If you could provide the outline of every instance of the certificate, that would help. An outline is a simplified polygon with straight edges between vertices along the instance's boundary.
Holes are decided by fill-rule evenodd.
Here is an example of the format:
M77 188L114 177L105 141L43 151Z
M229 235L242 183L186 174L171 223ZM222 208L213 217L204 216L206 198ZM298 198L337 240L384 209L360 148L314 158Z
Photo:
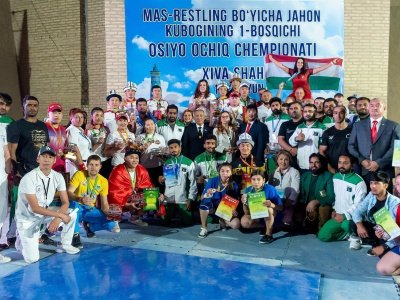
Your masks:
M240 201L236 199L229 196L225 194L222 198L220 203L219 204L215 213L215 215L219 216L221 218L227 221L231 220L233 216L233 213L236 209Z
M378 224L385 233L384 239L390 241L400 236L400 229L385 206L373 214L376 224Z
M265 218L269 216L268 207L264 206L263 204L266 200L265 194L264 191L259 191L261 192L251 193L247 194L247 196L248 206L250 211L251 219L255 220L253 219Z
M157 210L157 205L159 194L159 189L157 188L145 188L143 193L144 197L145 205L143 209L146 211Z
M167 165L164 165L163 168L163 172L165 179L165 185L168 187L172 187L178 185L178 179L179 169L178 171L179 165L177 164L171 164Z

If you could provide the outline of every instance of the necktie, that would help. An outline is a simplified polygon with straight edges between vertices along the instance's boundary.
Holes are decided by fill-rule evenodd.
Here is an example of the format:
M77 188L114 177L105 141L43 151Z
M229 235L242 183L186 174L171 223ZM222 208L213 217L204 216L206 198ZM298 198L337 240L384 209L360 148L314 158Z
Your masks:
M201 138L202 138L202 134L203 136L202 132L202 128L200 125L198 128L198 137Z
M251 127L251 123L249 122L248 121L245 132L248 133L249 133Z
M377 125L378 121L375 120L371 123L373 123L371 130L371 137L372 143L375 143L377 136Z

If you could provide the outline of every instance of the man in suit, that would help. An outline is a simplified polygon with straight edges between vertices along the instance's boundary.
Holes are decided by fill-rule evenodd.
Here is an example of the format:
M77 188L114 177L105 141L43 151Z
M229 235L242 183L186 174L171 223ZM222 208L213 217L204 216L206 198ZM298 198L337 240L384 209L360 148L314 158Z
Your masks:
M205 113L203 109L199 109L194 112L194 119L195 123L193 123L186 127L185 128L182 138L182 154L192 160L204 151L204 138L208 135L213 133L209 126L205 124Z
M254 142L254 146L252 150L252 154L259 160L264 161L264 152L269 139L268 130L267 126L263 123L258 120L257 110L257 106L254 104L248 104L246 111L246 117L247 121L245 124L241 124L239 128L239 134L248 133L252 138Z
M394 178L394 170L392 166L392 159L395 139L399 139L400 135L400 126L395 122L387 119L383 117L385 106L384 102L378 98L374 98L370 100L369 111L370 116L355 123L354 123L349 142L348 149L351 155L357 158L361 168L361 174L369 187L369 183L371 174L379 170L387 172L390 177Z

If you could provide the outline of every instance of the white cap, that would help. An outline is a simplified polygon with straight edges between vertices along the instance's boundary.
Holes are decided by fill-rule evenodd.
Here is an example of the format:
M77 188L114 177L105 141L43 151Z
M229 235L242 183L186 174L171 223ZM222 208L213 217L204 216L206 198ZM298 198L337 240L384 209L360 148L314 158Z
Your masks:
M240 84L240 88L244 86L248 87L249 89L249 84L245 82L244 82Z
M229 88L228 84L225 82L220 82L217 86L217 91L220 87L224 87Z
M136 84L130 81L129 80L126 84L126 86L125 86L123 91L132 90L137 91L137 87Z
M254 148L254 142L251 136L247 133L242 133L239 137L238 141L237 142L237 146L238 146L243 143L250 143Z

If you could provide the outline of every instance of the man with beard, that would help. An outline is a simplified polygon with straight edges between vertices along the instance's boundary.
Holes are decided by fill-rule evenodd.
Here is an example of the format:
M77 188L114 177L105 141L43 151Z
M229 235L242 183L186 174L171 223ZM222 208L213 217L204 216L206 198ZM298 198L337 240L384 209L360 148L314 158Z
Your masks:
M351 214L357 206L364 198L367 192L366 185L361 176L352 171L352 160L351 156L347 154L344 154L339 156L338 165L338 170L340 171L333 176L333 185L335 196L335 200L331 219L325 223L325 224L318 233L318 239L325 242L345 240L350 236L351 232L350 226Z
M291 120L284 122L281 126L279 130L278 137L278 141L281 148L287 151L295 158L297 154L297 147L293 147L289 144L289 140L299 124L300 124L304 121L302 116L302 112L303 108L300 102L296 101L289 104L289 113Z
M323 118L325 117L324 110L324 103L325 99L321 97L317 97L314 101L314 103L316 107L316 119L322 122Z
M156 123L158 122L157 121L152 114L148 112L147 100L143 98L140 98L136 100L136 104L137 116L136 123L132 126L137 127L132 130L135 134L136 135L140 135L143 131L145 119L151 119Z
M297 229L301 229L307 232L315 233L330 219L331 215L332 205L334 201L334 194L332 177L331 173L326 170L326 159L318 153L312 153L309 158L309 168L311 172L307 172L301 175L300 186L300 197L296 205L294 213L294 220Z
M322 140L321 144L319 148L319 152L328 159L328 170L333 174L335 174L338 168L338 164L339 156L343 154L348 154L348 143L352 129L351 128L346 121L346 108L343 106L338 106L334 108L333 116L335 123L334 127L329 128L324 132L322 136Z
M282 112L281 107L281 99L277 97L275 97L270 100L270 106L272 113L272 115L266 119L265 123L268 129L269 135L269 146L270 150L278 150L279 146L278 141L278 137L281 125L290 120L290 116Z
M333 112L334 108L338 105L336 100L332 98L327 98L324 102L323 106L324 110L325 117L322 119L321 123L325 125L327 129L328 128L334 126L335 122L333 118Z
M13 123L13 119L9 116L7 115L11 107L12 101L12 100L11 96L5 93L0 93L0 126L3 126L5 129L12 121Z
M181 140L182 137L184 132L185 127L184 123L183 123L177 119L178 113L178 108L176 105L172 104L167 106L166 113L167 117L164 119L157 122L157 132L164 137L166 143L168 143L168 141L172 139L176 139Z
M310 155L314 153L318 153L320 141L323 132L326 128L323 124L316 120L315 116L316 112L316 106L311 104L306 104L303 108L303 117L305 121L303 123L299 124L295 131L289 140L289 144L293 147L297 147L297 160L301 174L307 171L309 166L307 162Z
M351 155L357 158L359 164L362 166L361 175L367 183L372 173L379 170L384 171L392 178L394 177L394 169L392 166L392 162L394 146L394 140L400 139L400 126L395 122L387 119L383 117L385 109L385 104L380 98L375 98L370 101L369 111L370 117L355 123L353 127L349 141L348 149ZM392 185L390 180L389 191Z
M370 99L366 97L359 97L361 98L357 98L355 106L357 114L354 116L351 122L351 126L355 125L353 124L360 121L369 117L369 109Z
M13 168L13 186L12 193L13 193L11 205L10 224L14 216L14 211L18 193L18 186L20 181L23 176L34 169L38 166L37 158L37 154L42 147L47 145L49 141L48 129L45 123L37 119L37 115L39 110L39 102L36 97L27 95L22 101L24 116L25 117L10 124L7 129L7 140ZM8 243L14 243L16 238L15 226L15 222L13 222L8 233L7 232Z
M263 89L265 90L261 93L260 94L260 101L256 104L260 104L258 106L258 117L261 122L265 122L266 118L268 118L272 113L269 102L271 100L272 96L271 92L269 90Z
M251 104L247 106L246 113L247 124L241 124L238 131L239 134L248 133L252 138L254 142L254 146L252 150L252 154L259 160L264 160L264 153L268 140L268 129L266 125L261 122L257 119L257 108L255 104Z

